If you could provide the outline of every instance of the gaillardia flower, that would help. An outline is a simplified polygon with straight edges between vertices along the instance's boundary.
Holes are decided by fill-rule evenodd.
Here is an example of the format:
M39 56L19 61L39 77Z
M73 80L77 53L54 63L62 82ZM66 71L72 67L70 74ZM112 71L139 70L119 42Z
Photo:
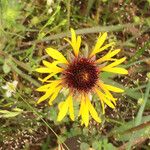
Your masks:
M100 100L103 114L105 113L105 105L107 105L111 108L115 108L116 102L117 99L113 97L111 92L115 92L119 93L123 92L123 90L114 86L106 84L98 78L101 72L108 72L120 74L128 74L128 71L126 69L119 67L115 67L125 61L125 57L118 59L112 58L121 51L118 49L112 50L114 42L109 43L104 46L103 45L107 37L107 33L102 34L102 36L99 36L95 46L91 51L91 52L87 57L83 56L79 50L81 45L81 36L76 36L75 30L71 29L71 40L65 39L72 47L74 55L73 55L71 60L65 58L58 50L51 48L46 49L47 54L55 60L51 63L47 61L43 60L44 67L36 69L37 72L47 74L45 78L39 80L46 84L38 88L37 91L46 93L36 102L40 103L49 98L49 105L51 105L60 92L68 90L68 94L65 100L59 103L59 112L58 116L57 121L61 121L65 117L68 112L71 120L75 119L73 103L77 98L80 102L79 116L81 116L81 123L88 127L89 119L89 114L91 114L92 118L100 124L101 120L97 112L92 104L92 100L91 96L96 93ZM103 57L96 59L96 54L108 49L108 48L112 48Z

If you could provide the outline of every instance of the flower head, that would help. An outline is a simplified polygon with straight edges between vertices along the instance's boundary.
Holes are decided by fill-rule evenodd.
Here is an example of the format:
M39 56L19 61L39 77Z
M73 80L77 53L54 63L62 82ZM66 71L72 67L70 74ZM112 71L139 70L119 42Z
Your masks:
M12 96L12 93L13 95L16 91L16 89L18 82L19 81L14 80L16 81L11 82L7 82L6 85L2 86L2 88L6 90L6 94L5 92L6 97L8 97L8 98Z
M100 123L101 120L97 112L93 106L90 96L96 93L100 100L103 114L105 113L105 105L107 105L114 110L116 103L117 98L114 98L111 92L115 92L119 93L123 92L123 90L114 86L106 84L98 78L101 72L110 72L120 74L127 74L128 72L127 70L121 67L116 67L127 59L124 57L120 59L112 58L121 51L120 49L112 50L108 51L103 57L96 59L95 55L111 47L114 45L114 41L104 46L103 45L107 37L107 33L105 33L101 36L99 36L97 41L94 47L88 57L84 57L79 50L81 45L81 36L76 36L75 31L71 28L71 40L65 39L71 45L73 50L74 56L72 60L67 60L58 50L51 48L47 48L46 51L50 57L51 57L55 60L51 63L47 61L43 61L44 66L35 70L38 72L47 74L46 78L40 79L45 84L37 89L37 91L46 93L36 102L40 103L48 98L50 106L61 91L69 90L66 100L59 103L59 112L57 120L60 121L65 117L68 112L71 120L75 119L74 113L74 109L73 104L77 97L80 101L80 105L79 116L81 116L81 123L88 127L89 121L89 113L94 120ZM54 76L58 74L59 78L55 79Z

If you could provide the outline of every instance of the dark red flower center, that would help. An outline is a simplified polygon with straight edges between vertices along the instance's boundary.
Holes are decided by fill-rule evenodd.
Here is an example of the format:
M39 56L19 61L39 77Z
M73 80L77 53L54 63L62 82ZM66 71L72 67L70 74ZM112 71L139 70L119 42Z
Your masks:
M79 59L75 59L72 63L69 64L67 68L64 72L64 77L65 83L69 86L67 87L74 89L72 90L76 90L84 92L89 92L95 85L98 79L98 72L99 74L98 68L97 68L92 60L87 58L77 58Z

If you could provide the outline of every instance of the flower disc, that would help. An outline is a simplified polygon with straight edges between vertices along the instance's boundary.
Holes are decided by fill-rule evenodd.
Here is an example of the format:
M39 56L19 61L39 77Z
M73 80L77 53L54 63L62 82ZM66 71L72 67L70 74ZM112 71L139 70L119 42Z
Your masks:
M75 59L72 63L69 64L67 69L64 72L64 78L65 82L69 88L73 88L71 89L76 90L84 92L89 92L95 85L98 79L98 69L95 65L93 61L87 58L77 58L79 59Z

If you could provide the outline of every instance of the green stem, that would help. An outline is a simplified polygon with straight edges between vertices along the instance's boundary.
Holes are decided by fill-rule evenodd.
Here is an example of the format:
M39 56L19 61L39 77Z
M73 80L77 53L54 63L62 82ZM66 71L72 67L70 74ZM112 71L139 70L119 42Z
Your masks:
M128 24L122 24L124 25L120 24L116 25L104 26L98 26L89 28L85 28L76 30L76 34L83 34L81 35L85 34L94 33L102 32L106 32L119 31L125 28L128 28L134 25L138 25L134 23L130 23ZM51 35L42 39L36 40L32 42L31 43L31 44L36 43L47 41L56 39L63 38L71 34L69 33L71 32L64 32L66 33L61 33L53 35Z
M145 107L149 96L150 90L150 79L149 79L146 89L146 91L144 97L143 102L139 110L135 120L135 126L136 126L140 125L142 118L142 117L144 110ZM130 141L127 147L127 150L130 150L134 139L134 133L133 133L129 141Z
M37 87L41 86L40 85L37 81L33 79L28 75L24 73L19 69L18 69L14 63L12 62L7 64L11 67L11 69L21 76L23 78L27 80L33 84Z
M68 24L67 27L69 31L70 25L70 17L71 7L70 2L71 4L71 0L68 0L67 3L67 16Z

